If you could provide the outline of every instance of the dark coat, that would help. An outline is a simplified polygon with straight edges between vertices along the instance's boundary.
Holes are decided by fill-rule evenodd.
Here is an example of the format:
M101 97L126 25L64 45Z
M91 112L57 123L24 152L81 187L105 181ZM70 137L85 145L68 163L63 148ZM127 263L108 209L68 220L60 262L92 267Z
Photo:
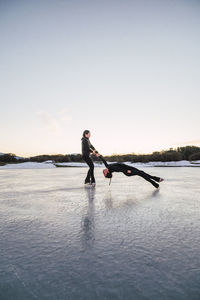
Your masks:
M104 164L107 169L108 167L109 172L111 173L116 172L120 172L124 173L124 175L128 176L132 176L132 173L129 173L128 170L138 171L139 170L135 168L122 163L114 163L108 164L102 156L100 156L100 158Z
M91 152L92 154L93 150L95 150L94 146L91 144L89 139L85 137L82 137L81 142L82 140L82 156L89 156Z

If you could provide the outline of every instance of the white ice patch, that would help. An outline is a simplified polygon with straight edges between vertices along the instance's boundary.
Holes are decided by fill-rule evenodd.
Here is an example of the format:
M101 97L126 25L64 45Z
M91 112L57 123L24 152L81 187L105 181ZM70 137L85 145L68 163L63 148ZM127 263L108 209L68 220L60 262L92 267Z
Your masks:
M0 169L41 169L54 168L56 167L52 164L49 164L33 162L26 162L22 163L12 164L7 164L3 166L0 166Z
M57 166L55 165L62 167L88 167L87 163L75 162L58 163L54 163L51 161L47 161L42 163L32 162L28 162L13 164L7 164L3 166L0 166L0 169L41 169L54 168ZM200 160L191 162L184 160L180 161L160 162L137 163L127 162L123 162L126 164L137 168L144 167L190 167L199 166L200 168ZM94 163L95 168L96 167L105 167L103 163ZM108 164L115 163L117 162L108 162Z

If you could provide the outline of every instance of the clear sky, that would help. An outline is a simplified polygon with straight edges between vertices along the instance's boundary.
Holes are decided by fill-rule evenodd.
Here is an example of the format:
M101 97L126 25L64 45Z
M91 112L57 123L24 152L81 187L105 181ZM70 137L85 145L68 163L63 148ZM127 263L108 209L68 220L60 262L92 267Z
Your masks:
M200 145L200 1L196 0L131 0L61 0L17 0L0 0L0 127L0 152L9 152L25 156L49 153L81 153L80 140L84 128L91 130L91 141L101 154L124 153L145 153L188 144Z

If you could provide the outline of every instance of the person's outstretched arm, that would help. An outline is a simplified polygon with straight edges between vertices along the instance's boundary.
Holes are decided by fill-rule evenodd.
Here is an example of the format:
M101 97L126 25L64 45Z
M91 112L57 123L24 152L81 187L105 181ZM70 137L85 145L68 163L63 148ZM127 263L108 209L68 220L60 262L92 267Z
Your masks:
M91 147L90 145L90 152L94 154L98 153L98 152L93 146Z
M92 151L96 150L94 146L90 143L90 150Z
M101 159L107 169L109 166L107 162L106 162L104 158L100 155L99 158Z
M89 140L89 142L90 152L94 154L97 153L99 152L95 149L95 148L90 142Z

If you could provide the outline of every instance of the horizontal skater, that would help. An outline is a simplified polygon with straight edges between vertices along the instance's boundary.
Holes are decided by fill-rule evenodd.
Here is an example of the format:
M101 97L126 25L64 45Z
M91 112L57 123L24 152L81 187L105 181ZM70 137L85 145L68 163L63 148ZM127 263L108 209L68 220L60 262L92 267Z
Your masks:
M112 178L112 173L115 172L120 172L124 173L124 175L128 176L132 176L137 175L143 178L147 181L151 183L155 188L159 188L159 186L158 182L162 182L164 179L159 177L150 175L146 173L143 171L131 166L129 166L123 163L114 163L108 164L105 160L100 154L96 153L96 156L100 158L104 164L106 168L106 169L103 170L103 173L106 178Z

